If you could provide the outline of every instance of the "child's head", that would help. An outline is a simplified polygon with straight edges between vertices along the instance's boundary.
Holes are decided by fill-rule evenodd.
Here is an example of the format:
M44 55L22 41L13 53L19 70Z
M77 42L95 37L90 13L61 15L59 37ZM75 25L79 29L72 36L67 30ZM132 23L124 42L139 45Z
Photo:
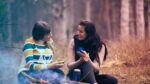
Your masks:
M39 21L35 23L33 28L32 33L33 39L37 41L41 40L48 41L46 40L50 39L50 31L51 33L50 28L47 22L43 21Z

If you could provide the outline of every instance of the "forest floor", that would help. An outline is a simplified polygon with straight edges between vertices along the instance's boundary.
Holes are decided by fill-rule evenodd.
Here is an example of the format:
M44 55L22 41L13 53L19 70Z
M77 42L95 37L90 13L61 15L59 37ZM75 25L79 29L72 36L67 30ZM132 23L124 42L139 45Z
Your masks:
M123 64L119 65L121 64L118 65L114 63L115 64L109 67L105 66L107 67L102 67L101 70L103 74L109 74L117 78L118 80L118 84L150 84L150 70L149 72L150 68L150 64L142 65L137 65Z
M101 69L100 69L103 74L109 74L116 77L117 78L119 82L118 84L150 84L150 41L146 40L142 41L128 40L130 41L122 42L108 42L108 46L109 52L108 58L101 67Z
M150 40L139 41L132 39L133 40L118 42L113 41L111 42L106 42L108 49L108 57L106 61L102 64L100 70L101 74L109 74L117 78L119 83L117 84L150 84ZM20 53L22 53L21 49L13 49L13 48L9 50L7 48L7 50L0 48L0 59L1 63L0 76L0 84L17 84L17 69L19 65L22 54ZM57 58L59 60L67 60L66 56L64 54L64 56ZM67 74L67 67L66 67L62 70L64 70L65 74ZM9 78L9 82L8 80ZM6 60L3 60L4 59Z
M106 61L101 65L100 69L100 73L103 74L108 74L117 78L118 80L118 84L150 84L150 40L138 40L138 41L134 39L129 39L131 40L119 42L113 41L106 42L108 50L108 56ZM67 73L66 70L67 69L66 67L64 71ZM65 58L64 56L63 58ZM67 58L66 59L67 61Z

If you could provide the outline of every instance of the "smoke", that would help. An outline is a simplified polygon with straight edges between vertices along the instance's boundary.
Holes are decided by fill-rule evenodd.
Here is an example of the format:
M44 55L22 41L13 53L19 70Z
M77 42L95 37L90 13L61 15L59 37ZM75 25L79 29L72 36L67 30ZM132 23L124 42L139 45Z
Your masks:
M22 49L14 48L10 48L0 47L0 84L18 84L17 76L18 74L18 70L21 60L22 54L22 52L23 54ZM53 70L55 71L47 71L43 73L42 72L40 73L38 72L34 72L37 74L31 73L31 75L34 74L34 76L39 77L37 76L42 74L41 73L42 73L43 79L44 77L49 81L55 81L62 80L62 79L64 75L65 74L61 74L61 75L56 72L62 73L57 70ZM41 77L37 78L40 79L40 78Z
M18 72L18 70L20 63L23 51L22 53L22 49L14 48L10 48L0 47L0 84L18 84L17 76ZM65 75L63 74L58 70L54 70L52 71L47 71L43 73L42 74L42 76L47 77L45 78L49 81L61 81L60 84L74 84L74 82L69 80L69 78L63 76ZM36 75L40 75L41 73L36 73L35 77ZM33 74L35 73L30 73ZM40 79L39 77L38 79ZM77 84L76 82L75 84Z
M17 84L17 70L19 65L19 61L22 55L21 56L22 50L20 49L12 48L8 48L0 47L0 84Z
M64 74L61 72L59 71L61 70L56 69L53 69L49 70L42 70L30 72L23 72L21 73L25 76L23 77L22 75L23 79L22 77L20 81L21 81L21 84L28 84L29 82L30 79L32 82L40 83L40 81L41 79L46 81L47 82L49 83L47 84L59 84L57 83L61 84L60 83L63 79L64 78Z
M18 69L21 61L22 53L23 53L21 48L17 48L5 47L0 46L0 84L18 84L17 76L18 74ZM58 74L57 72L61 73L61 72L57 70L52 70L54 71L47 71L43 73L42 72L43 79L44 77L48 80L46 81L56 81L61 80L61 82L64 76L64 74ZM34 76L39 77L35 75L41 75L41 73L35 72L37 74L31 73L31 75L34 74ZM40 77L37 79L41 79Z

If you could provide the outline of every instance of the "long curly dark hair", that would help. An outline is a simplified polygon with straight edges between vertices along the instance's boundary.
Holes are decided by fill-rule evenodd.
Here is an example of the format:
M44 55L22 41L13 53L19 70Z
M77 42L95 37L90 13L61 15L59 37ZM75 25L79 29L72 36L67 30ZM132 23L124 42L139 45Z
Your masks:
M106 46L104 43L105 42L102 42L99 36L96 32L96 30L95 26L92 22L86 21L81 21L79 24L79 25L84 27L85 29L86 34L86 38L84 40L80 40L78 39L78 35L76 35L74 36L75 44L75 49L79 47L83 47L85 51L89 53L90 57L90 59L93 61L96 57L96 59L99 63L99 60L100 62L98 54L100 50L102 47L103 44L105 47L105 55L103 60L106 60L107 52L108 54Z

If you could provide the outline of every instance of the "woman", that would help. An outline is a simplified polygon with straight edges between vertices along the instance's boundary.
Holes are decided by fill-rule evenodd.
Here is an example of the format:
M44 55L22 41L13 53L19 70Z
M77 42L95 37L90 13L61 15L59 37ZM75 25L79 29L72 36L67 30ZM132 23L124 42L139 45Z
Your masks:
M32 32L32 38L28 38L25 42L23 50L24 55L23 58L24 58L22 62L21 66L19 70L18 76L19 84L29 84L29 82L34 82L31 79L33 78L39 80L44 80L52 83L56 83L62 79L64 75L64 74L61 70L57 69L63 67L63 63L61 62L53 62L53 52L49 45L48 47L48 42L49 40L52 41L51 35L50 29L47 22L43 21L37 21L39 22L35 23ZM28 76L30 77L26 77L26 75Z
M68 53L69 61L68 66L69 70L68 77L72 80L74 80L74 71L75 69L79 69L81 72L80 77L80 81L92 84L117 84L117 80L114 78L110 76L106 75L99 75L98 72L99 74L100 64L104 61L102 60L106 60L107 50L106 46L105 45L100 39L96 32L95 25L88 21L81 21L79 25L78 26L77 33L71 41L69 45Z

